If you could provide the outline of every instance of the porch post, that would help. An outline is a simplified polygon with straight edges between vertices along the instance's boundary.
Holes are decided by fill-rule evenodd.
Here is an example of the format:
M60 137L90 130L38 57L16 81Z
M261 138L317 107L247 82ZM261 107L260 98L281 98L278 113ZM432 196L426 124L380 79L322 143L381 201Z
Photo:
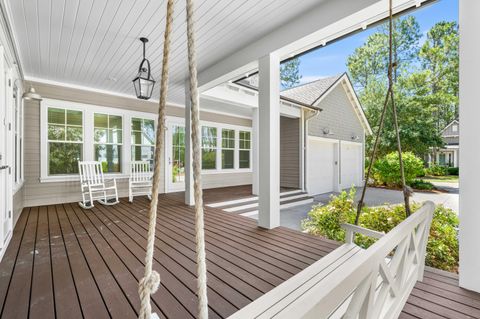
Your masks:
M185 84L185 164L185 204L189 205L191 206L195 204L194 198L193 181L192 154L191 131L191 106L189 84L187 81Z
M258 226L269 229L280 226L280 127L280 107L279 103L280 91L280 61L278 55L271 53L259 59L259 205Z
M252 111L252 194L257 195L259 194L259 108L253 108Z
M460 196L459 200L460 208L460 224L459 228L460 260L459 274L461 287L475 291L480 293L480 256L478 246L480 239L480 207L478 182L480 178L480 170L478 166L478 158L480 158L480 149L478 145L478 120L480 116L480 110L478 106L478 75L480 71L480 43L478 39L478 31L480 27L480 19L477 18L480 11L480 1L459 0L459 25L461 25L460 40L460 70L459 79L460 113L460 143L462 150L462 155L460 159Z

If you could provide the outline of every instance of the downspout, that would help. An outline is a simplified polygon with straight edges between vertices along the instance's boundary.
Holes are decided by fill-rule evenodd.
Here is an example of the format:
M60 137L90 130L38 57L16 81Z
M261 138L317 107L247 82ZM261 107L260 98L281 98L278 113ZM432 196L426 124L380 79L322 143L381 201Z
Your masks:
M303 190L307 190L307 159L307 154L308 132L308 121L310 120L319 114L321 110L319 109L314 110L310 109L306 113L304 117L304 126L303 124L304 129L303 133L304 135L303 139L304 143L303 148L303 159L304 163L303 168L303 176L304 174L303 183Z

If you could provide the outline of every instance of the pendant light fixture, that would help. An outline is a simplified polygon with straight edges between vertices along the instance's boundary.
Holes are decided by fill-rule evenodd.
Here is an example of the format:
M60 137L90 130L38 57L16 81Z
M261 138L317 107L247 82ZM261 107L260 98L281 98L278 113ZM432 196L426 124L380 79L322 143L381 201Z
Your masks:
M143 44L143 60L141 61L137 75L133 81L135 91L137 98L146 100L150 99L152 95L155 82L151 74L150 66L150 62L146 59L145 54L145 46L148 41L149 40L143 37L139 39Z

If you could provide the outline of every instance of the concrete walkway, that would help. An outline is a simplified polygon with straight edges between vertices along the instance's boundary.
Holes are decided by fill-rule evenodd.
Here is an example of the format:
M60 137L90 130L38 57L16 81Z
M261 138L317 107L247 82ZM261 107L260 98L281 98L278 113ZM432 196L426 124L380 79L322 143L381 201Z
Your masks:
M449 193L437 192L415 192L411 199L414 202L422 202L427 200L431 200L436 204L443 204L444 206L452 209L458 213L459 192L458 183L446 183L436 182L434 183L437 188L442 188ZM313 205L328 203L331 195L335 195L339 193L326 193L324 194L316 195L314 198L314 203L281 210L281 225L292 229L301 230L301 220L306 218ZM378 206L388 204L403 204L403 192L396 190L391 190L379 188L368 188L366 194L365 202L367 206ZM357 188L356 199L358 202L361 192L361 188Z

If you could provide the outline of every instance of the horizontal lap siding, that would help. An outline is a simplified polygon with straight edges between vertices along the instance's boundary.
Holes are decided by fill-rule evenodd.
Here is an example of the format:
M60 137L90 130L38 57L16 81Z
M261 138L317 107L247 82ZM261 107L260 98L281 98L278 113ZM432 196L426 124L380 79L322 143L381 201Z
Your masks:
M40 108L38 102L25 101L25 182L23 192L25 206L30 206L77 201L81 198L78 181L40 183L40 176ZM38 83L32 83L41 97L118 108L128 110L156 113L158 107L157 103L113 96L105 94L89 92L76 89L67 88ZM233 173L229 174L205 174L203 178L204 187L209 188L248 184L251 184L251 173ZM251 127L251 120L212 113L201 112L201 120ZM117 179L119 196L123 197L128 195L128 179ZM167 106L167 116L184 117L184 109L180 107ZM160 192L164 192L165 178L165 171L162 167L160 181ZM161 166L165 166L163 153Z
M364 136L364 130L358 117L356 114L343 86L340 83L336 88L325 97L318 106L323 110L319 114L308 122L308 135L313 136L322 137L350 141L352 140L352 135L357 135L360 139L355 142L363 142ZM328 129L332 134L324 135L324 129Z
M281 117L280 124L280 183L281 187L295 188L299 188L300 171L299 173L300 161L300 150L299 146L300 142L300 120L285 117Z

